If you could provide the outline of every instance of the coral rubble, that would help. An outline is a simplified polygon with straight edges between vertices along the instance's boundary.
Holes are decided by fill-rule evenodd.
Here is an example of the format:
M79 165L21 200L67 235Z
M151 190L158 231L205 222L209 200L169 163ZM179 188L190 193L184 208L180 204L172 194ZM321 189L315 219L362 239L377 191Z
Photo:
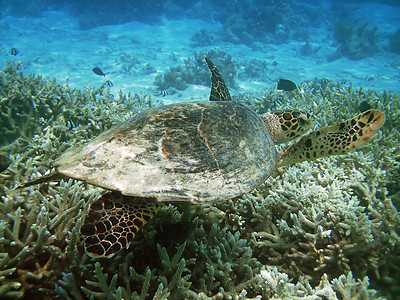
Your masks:
M299 108L313 114L316 128L356 115L363 100L386 112L387 119L381 133L359 151L343 156L322 159L276 170L267 181L250 193L236 199L205 205L169 205L158 213L137 235L130 248L110 259L93 259L84 253L79 229L90 206L104 191L73 180L13 190L15 185L44 174L51 166L55 158L67 148L81 144L118 122L154 104L149 97L142 95L120 95L114 98L105 86L79 91L38 76L23 76L15 65L9 65L0 73L2 125L8 129L2 137L0 152L9 159L0 175L0 298L91 299L367 299L380 295L391 297L399 293L400 230L399 199L400 133L400 97L395 94L357 88L326 80L300 83L297 91L280 94L271 88L257 94L239 94L234 100L244 102L258 112L282 108ZM10 124L20 124L21 119L28 129ZM67 121L73 121L74 127L68 126Z

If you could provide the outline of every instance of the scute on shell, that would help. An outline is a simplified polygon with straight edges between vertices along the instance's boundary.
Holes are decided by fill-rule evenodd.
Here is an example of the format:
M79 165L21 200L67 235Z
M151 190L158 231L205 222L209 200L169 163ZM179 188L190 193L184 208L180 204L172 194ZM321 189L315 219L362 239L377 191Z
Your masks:
M83 147L70 150L63 154L55 163L60 173L72 178L86 181L91 184L110 190L119 191L124 195L154 198L158 201L189 201L197 203L229 199L249 191L264 181L275 167L277 156L274 144L260 117L254 112L241 104L229 101L214 101L212 102L195 102L176 104L148 110L141 113L105 132Z

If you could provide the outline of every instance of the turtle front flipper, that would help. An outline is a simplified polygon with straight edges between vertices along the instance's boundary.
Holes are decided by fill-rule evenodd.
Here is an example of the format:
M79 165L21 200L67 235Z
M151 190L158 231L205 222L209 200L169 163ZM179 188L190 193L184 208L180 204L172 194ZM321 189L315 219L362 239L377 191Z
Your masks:
M218 69L210 59L206 56L205 55L205 59L208 67L211 72L211 90L209 100L212 101L232 101L231 96L227 87Z
M322 128L307 135L301 138L298 142L283 150L278 155L277 166L287 165L303 161L308 161L323 157L344 154L367 143L381 127L384 123L385 119L384 113L378 110L369 110L353 118L332 126Z
M133 197L131 196L125 196L117 192L112 192L104 195L96 202L91 207L89 213L80 231L84 237L84 246L85 250L90 256L98 258L103 257L110 258L122 249L128 247L135 235L143 225L155 215L161 206L155 199Z

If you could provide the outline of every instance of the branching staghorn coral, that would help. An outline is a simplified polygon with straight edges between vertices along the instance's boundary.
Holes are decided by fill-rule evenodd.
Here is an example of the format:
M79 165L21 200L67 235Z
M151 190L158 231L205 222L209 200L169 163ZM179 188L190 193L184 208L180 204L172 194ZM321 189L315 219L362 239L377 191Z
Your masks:
M203 291L207 296L211 296L220 293L227 299L231 295L238 294L244 289L251 288L255 281L255 274L261 265L253 258L253 254L245 239L240 239L240 232L232 233L225 228L221 229L217 224L213 224L207 234L202 228L202 237L197 236L192 246L196 252L197 263L194 267L193 273L198 275L203 274L193 285L194 290Z
M114 124L140 111L153 105L149 96L134 94L123 95L120 91L117 99L110 93L105 84L96 89L89 87L82 91L69 88L68 81L64 84L58 84L53 80L32 75L28 77L23 76L19 64L9 63L0 73L0 112L2 116L0 125L4 132L0 139L0 146L10 143L19 137L31 138L42 130L45 124L60 119L65 122L72 121L75 126L81 125L90 127L85 129L92 131L93 134L97 134Z
M8 131L2 136L8 144L2 145L0 152L9 155L11 163L0 175L1 188L0 195L1 216L0 263L3 276L0 278L2 287L0 297L36 295L39 285L42 291L51 290L61 275L56 269L62 269L72 262L68 258L76 255L76 244L79 239L79 230L90 204L99 194L94 189L85 190L82 185L71 180L67 183L61 181L59 185L14 192L11 188L17 183L37 177L49 170L55 158L72 145L78 145L92 136L138 111L153 104L148 96L120 94L117 102L104 86L96 90L89 88L84 92L76 91L38 76L24 77L18 69L18 65L9 64L0 74L2 88L1 109L8 112L2 120L11 124L22 122L27 126L36 130L35 132L20 130L16 126L10 136ZM66 118L74 123L76 127L71 129L66 124ZM22 99L26 102L14 102ZM9 105L14 110L11 114Z
M8 157L11 161L8 169L0 174L0 183L5 186L19 182L29 180L31 174L35 172L43 173L49 169L54 159L71 146L77 146L115 124L146 108L156 105L149 96L129 93L125 95L120 92L116 99L103 84L100 88L96 89L88 87L83 91L68 88L68 83L64 85L36 76L24 77L19 69L19 65L9 63L4 70L0 72L1 95L0 102L0 113L5 117L0 119L0 126L6 129L10 124L12 131L6 131L0 138L0 156ZM24 124L29 130L21 129L18 124Z
M393 267L398 260L399 250L399 179L400 153L397 145L400 138L398 118L400 102L398 95L386 91L380 92L372 90L355 89L351 84L347 87L330 81L324 86L316 82L300 84L300 91L278 94L272 90L268 90L252 102L250 98L239 95L238 99L243 100L260 111L266 111L265 107L276 109L291 107L313 112L316 127L324 126L350 117L360 112L360 104L365 101L373 107L383 110L387 118L381 133L361 149L348 155L324 159L311 163L307 162L277 171L263 186L257 188L251 199L256 204L244 206L239 210L243 223L248 224L251 220L255 245L268 250L270 264L276 265L293 277L309 274L315 276L312 282L316 282L319 272L333 273L325 269L333 264L343 272L351 270L358 277L368 275L374 287L387 290L388 295L396 295L398 269ZM244 207L252 209L254 217L245 218ZM305 271L299 264L312 265L315 270ZM289 257L293 265L281 265L285 257ZM262 224L265 229L260 229L257 224Z
M278 177L271 178L266 184L258 189L258 197L253 199L255 215L252 221L256 223L258 217L263 217L258 220L260 228L265 224L269 224L265 229L254 233L254 242L260 248L260 255L266 259L266 263L271 259L282 264L291 270L288 275L294 276L307 275L319 278L322 272L328 273L335 276L351 269L348 263L356 263L351 251L355 248L360 247L364 250L368 243L372 243L371 226L367 216L363 212L364 208L358 205L357 199L350 193L352 181L362 180L363 176L357 172L348 175L342 168L335 167L333 163L328 159L320 163L318 170L314 169L315 173L307 171L309 163L302 163L297 167L293 167ZM294 184L298 179L298 174L302 174L305 184ZM267 206L261 208L260 214L257 212L260 205ZM289 258L291 266L285 265ZM258 205L257 198L261 200ZM269 253L271 249L275 252ZM267 215L262 214L267 211Z
M253 192L236 199L202 206L169 206L152 219L139 233L130 247L111 259L94 259L84 254L79 229L92 202L104 191L73 181L42 185L16 191L11 190L16 184L35 178L48 171L56 157L69 147L82 144L113 124L152 104L147 96L121 94L114 98L103 88L88 88L83 91L71 90L63 84L60 88L65 95L62 114L29 121L41 130L32 136L21 136L1 149L10 154L10 166L0 174L2 187L0 205L0 298L55 297L62 299L174 299L284 299L279 292L279 283L289 291L288 295L302 299L343 299L349 296L362 299L373 296L376 292L368 288L368 277L373 288L383 291L389 296L398 293L400 253L399 246L398 181L400 154L397 145L399 138L398 126L399 96L385 92L367 91L330 82L325 87L313 82L299 84L300 91L289 93L278 93L271 89L255 98L251 95L238 95L237 100L245 102L258 111L288 107L299 108L313 113L316 127L343 120L359 112L359 105L363 100L386 112L387 122L381 133L359 151L345 156L324 159L276 170L267 181ZM67 119L76 123L73 128L66 126Z
M63 100L60 91L62 88L53 81L48 81L39 76L32 75L28 77L24 77L20 71L20 65L11 63L8 63L5 68L1 71L0 82L0 113L2 117L0 123L3 133L0 138L0 146L12 141L21 135L31 137L35 132L35 127L31 126L34 121L40 118L48 119L52 116L60 114L63 106Z
M11 269L7 276L0 278L2 284L20 287L21 294L25 297L38 297L38 291L53 291L53 286L57 281L59 275L55 270L67 268L73 258L77 253L77 243L79 231L89 206L99 195L94 189L88 198L82 184L76 184L72 179L67 182L61 181L59 186L49 187L45 194L38 190L18 195L12 191L6 190L7 196L3 196L0 203L1 211L1 235L0 246L1 258L0 263L1 269ZM7 292L4 297L9 296ZM25 198L28 193L29 197Z
M279 272L276 267L270 267L260 272L260 276L265 285L265 289L263 291L263 297L266 299L291 299L295 300L306 299L326 299L330 300L347 299L368 299L376 294L376 291L368 289L369 282L367 277L364 277L363 280L355 280L350 271L346 275L342 275L329 281L328 276L324 273L318 285L313 289L308 280L301 277L297 284L291 283L287 274Z

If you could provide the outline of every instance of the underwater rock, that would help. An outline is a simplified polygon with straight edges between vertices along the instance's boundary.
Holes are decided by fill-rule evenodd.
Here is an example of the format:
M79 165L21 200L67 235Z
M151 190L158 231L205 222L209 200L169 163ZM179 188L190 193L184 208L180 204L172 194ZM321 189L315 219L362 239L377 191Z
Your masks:
M317 46L313 47L308 41L300 48L299 53L304 56L315 56L317 53L321 48L321 46Z
M224 39L235 44L239 44L242 43L247 45L251 45L254 41L254 37L248 32L246 20L237 15L235 15L230 17L225 21L223 25L224 35Z

